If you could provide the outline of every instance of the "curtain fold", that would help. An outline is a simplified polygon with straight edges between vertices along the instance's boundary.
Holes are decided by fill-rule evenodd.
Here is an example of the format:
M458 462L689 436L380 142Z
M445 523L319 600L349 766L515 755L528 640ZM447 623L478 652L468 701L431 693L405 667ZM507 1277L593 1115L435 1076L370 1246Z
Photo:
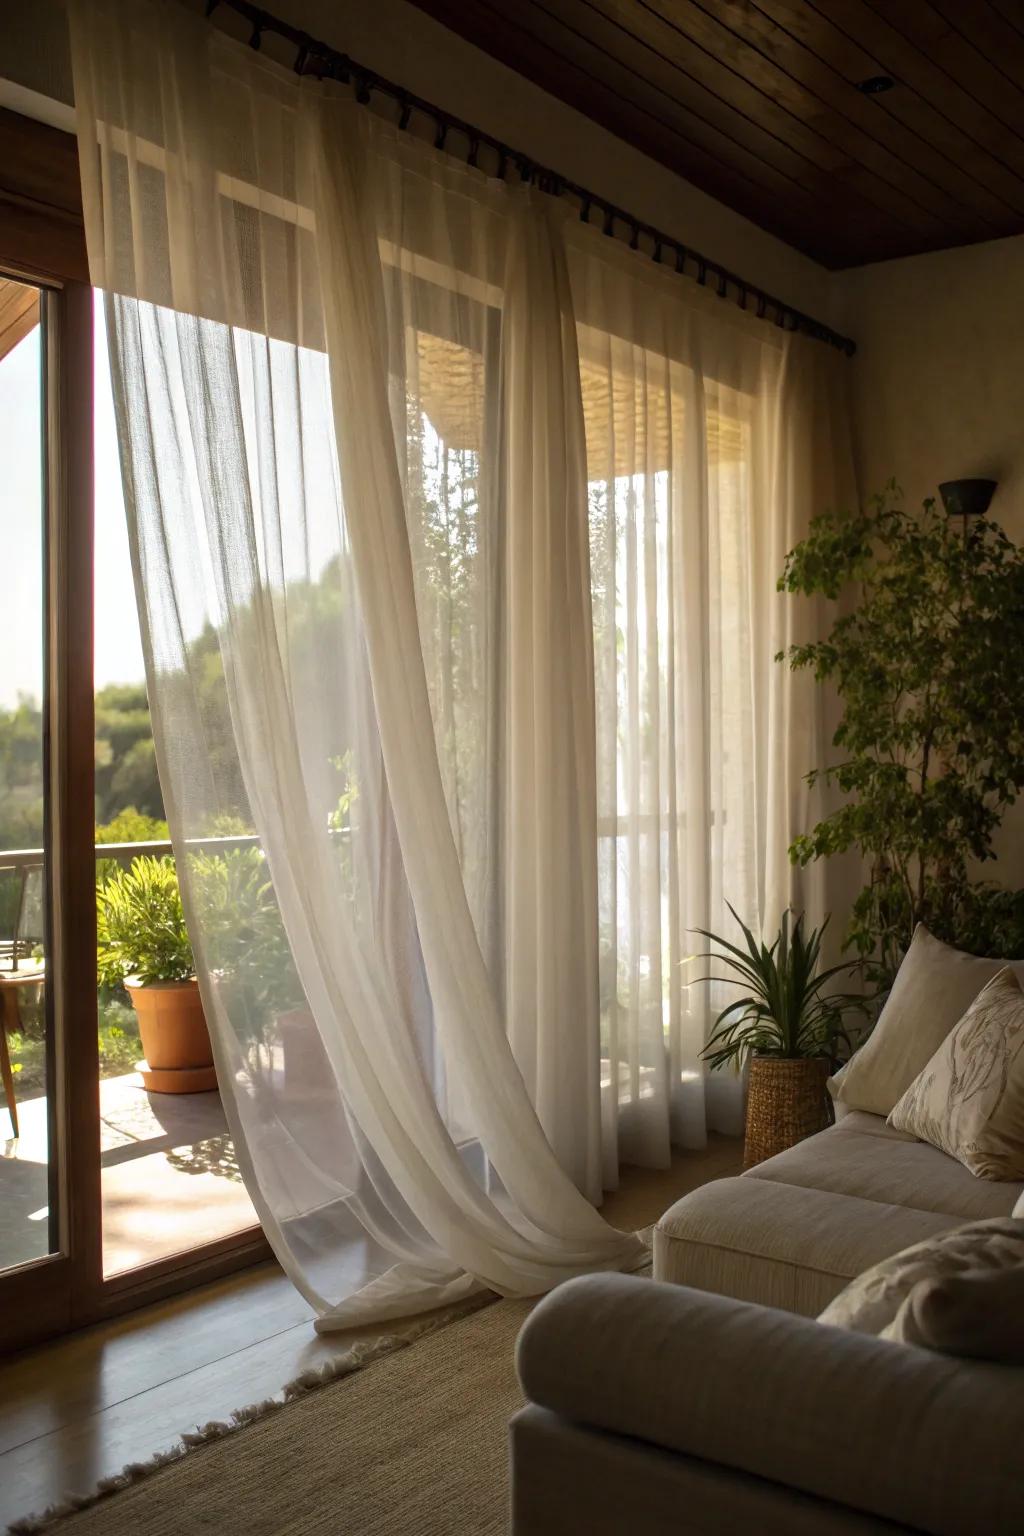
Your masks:
M71 0L72 48L90 273L106 291L123 480L160 774L222 1093L249 1190L281 1261L327 1328L438 1304L478 1287L535 1295L576 1272L640 1264L643 1244L608 1227L593 1208L624 1160L664 1167L673 1145L702 1145L708 1125L736 1128L742 1086L708 1079L699 1059L717 997L696 986L694 927L723 925L727 899L755 926L772 929L785 900L810 901L781 854L809 811L802 777L821 729L819 698L772 661L796 624L816 622L774 593L784 553L843 477L843 423L824 349L739 316L579 225L556 199L486 178L363 111L332 85L294 79L164 0Z
M441 660L444 635L458 643L488 587L487 567L496 503L472 484L496 475L499 440L487 441L487 366L500 347L510 219L505 193L386 129L330 89L304 89L171 6L108 3L73 8L73 49L93 271L111 285L112 359L125 487L161 777L223 1096L258 1210L284 1265L316 1306L321 1328L441 1303L482 1284L505 1294L535 1294L580 1271L641 1263L643 1244L607 1226L561 1167L543 1132L505 1031L499 990L485 963L487 821L495 754L487 678ZM251 847L221 851L214 839L224 829L251 836ZM426 656L452 699L432 698ZM443 419L461 387L463 419Z
M779 666L775 655L802 634L818 632L821 613L775 591L784 560L816 511L854 494L839 361L805 340L754 320L616 248L595 231L572 225L565 229L579 340L586 424L596 692L604 1182L612 1188L621 1162L666 1167L672 1145L703 1146L707 1130L741 1131L743 1083L731 1072L708 1074L699 1056L717 1013L736 994L699 981L708 971L700 928L739 937L727 904L770 942L787 904L820 922L827 898L820 872L794 869L786 850L815 812L804 774L821 759L824 701L813 680Z
M586 494L586 449L575 319L558 205L528 192L520 198L510 237L502 347L502 417L505 433L501 466L506 567L504 654L506 658L504 829L506 956L504 965L507 1027L516 1057L549 1140L562 1165L595 1204L601 1197L596 870L596 795L593 655Z

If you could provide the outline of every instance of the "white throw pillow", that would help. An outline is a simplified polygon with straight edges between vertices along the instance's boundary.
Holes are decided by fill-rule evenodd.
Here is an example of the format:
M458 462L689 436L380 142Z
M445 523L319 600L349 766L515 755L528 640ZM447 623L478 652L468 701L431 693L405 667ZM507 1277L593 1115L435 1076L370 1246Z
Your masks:
M980 991L1008 963L965 954L937 939L919 923L876 1026L863 1046L829 1083L831 1094L849 1108L887 1116L965 1013Z
M1006 967L988 983L894 1107L887 1120L893 1128L913 1135L960 1161L978 1177L995 1180L1024 1180L1024 992L1012 968Z
M968 1274L1008 1270L1024 1265L1024 1220L1008 1217L996 1217L955 1228L922 1241L878 1263L851 1281L819 1316L820 1323L878 1336L895 1337L889 1331L908 1296L920 1282L930 1282Z

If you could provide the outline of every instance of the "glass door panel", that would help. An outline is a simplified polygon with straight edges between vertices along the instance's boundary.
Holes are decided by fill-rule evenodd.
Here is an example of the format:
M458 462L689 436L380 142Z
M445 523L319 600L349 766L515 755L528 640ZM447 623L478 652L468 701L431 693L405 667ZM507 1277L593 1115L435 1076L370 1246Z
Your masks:
M192 1071L184 1056L169 1066L146 1061L162 1028L138 989L101 963L98 1002L103 1273L108 1279L252 1229L258 1221L242 1181L213 1066ZM124 950L130 955L135 934L160 914L157 904L176 880L152 735L118 457L102 294L94 298L95 607L94 611L96 874L101 910L114 891L128 913ZM247 839L228 837L210 840L230 845ZM140 1038L140 1017L149 1043Z
M45 518L44 308L38 288L0 276L0 705L0 1138L0 1272L58 1253L60 1238L55 1196L53 1030L47 993L48 905L47 680L47 580Z

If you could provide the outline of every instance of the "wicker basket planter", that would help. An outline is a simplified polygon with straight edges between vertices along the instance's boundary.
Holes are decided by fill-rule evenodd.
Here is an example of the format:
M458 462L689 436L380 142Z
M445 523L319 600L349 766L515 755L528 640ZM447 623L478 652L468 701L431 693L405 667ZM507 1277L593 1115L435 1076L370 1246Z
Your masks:
M830 1073L830 1064L826 1058L795 1059L767 1056L755 1056L750 1059L745 1126L744 1169L749 1169L826 1127L831 1121L826 1083Z

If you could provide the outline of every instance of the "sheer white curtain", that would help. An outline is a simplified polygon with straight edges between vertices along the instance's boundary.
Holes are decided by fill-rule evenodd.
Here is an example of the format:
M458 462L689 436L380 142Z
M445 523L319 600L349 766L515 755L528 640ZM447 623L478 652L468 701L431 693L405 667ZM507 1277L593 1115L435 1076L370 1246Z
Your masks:
M740 1130L743 1086L733 1073L708 1074L699 1057L715 1014L734 994L697 984L709 966L692 958L708 947L695 928L739 936L727 902L757 931L772 935L788 903L820 920L825 907L820 881L792 869L786 850L813 810L803 776L820 757L822 725L820 693L806 676L795 679L774 660L777 652L818 620L815 611L775 591L785 557L813 514L852 493L841 379L842 362L818 344L749 318L697 287L639 262L590 229L567 227L586 416L597 723L599 903L605 1185L613 1185L620 1161L664 1167L672 1145L701 1146L708 1128Z
M599 1189L595 938L587 870L594 790L581 413L569 284L557 230L526 193L495 184L372 120L332 88L297 83L171 5L85 0L72 6L72 44L91 276L108 291L120 444L159 764L221 1084L251 1192L281 1260L328 1326L444 1302L478 1285L530 1295L582 1270L639 1263L639 1240L610 1230L577 1189ZM250 833L251 845L224 850L216 836Z

